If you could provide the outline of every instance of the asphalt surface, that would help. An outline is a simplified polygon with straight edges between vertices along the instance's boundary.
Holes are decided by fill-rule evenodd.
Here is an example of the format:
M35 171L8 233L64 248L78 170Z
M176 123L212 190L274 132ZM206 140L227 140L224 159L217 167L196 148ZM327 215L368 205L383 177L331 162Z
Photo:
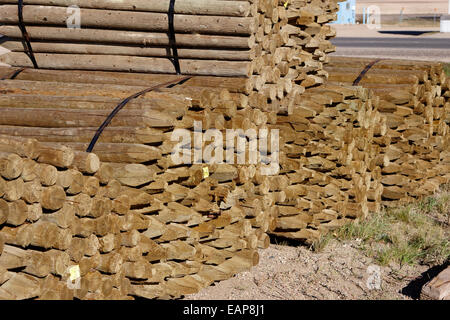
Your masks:
M438 61L450 63L450 40L448 37L430 38L428 36L422 37L415 37L398 35L398 37L391 34L386 34L381 37L377 36L361 37L354 37L348 36L342 37L338 37L332 40L333 43L336 47L336 52L331 55L343 56L373 58L396 59L421 60L430 61Z
M403 38L379 38L343 37L332 39L332 43L338 47L346 47L367 48L378 49L393 48L416 49L439 49L450 50L450 39L437 39L421 38L417 39Z

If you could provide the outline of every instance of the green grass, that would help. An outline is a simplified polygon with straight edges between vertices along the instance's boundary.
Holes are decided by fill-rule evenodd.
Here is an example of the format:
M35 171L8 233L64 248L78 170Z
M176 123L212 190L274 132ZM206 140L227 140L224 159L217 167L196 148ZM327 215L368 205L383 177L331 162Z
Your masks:
M317 251L322 251L333 237L339 240L352 240L359 239L360 247L368 256L373 258L381 265L387 265L392 262L411 265L418 264L436 265L444 263L450 259L450 192L445 192L439 195L427 198L415 204L393 209L385 209L381 212L372 214L365 220L345 225L333 233L325 236L314 244L313 249Z
M444 66L444 70L447 76L450 76L450 64L445 64Z
M326 248L329 243L333 238L333 236L331 233L327 233L326 235L321 236L319 240L313 242L310 246L310 250L314 251L315 252L321 252Z

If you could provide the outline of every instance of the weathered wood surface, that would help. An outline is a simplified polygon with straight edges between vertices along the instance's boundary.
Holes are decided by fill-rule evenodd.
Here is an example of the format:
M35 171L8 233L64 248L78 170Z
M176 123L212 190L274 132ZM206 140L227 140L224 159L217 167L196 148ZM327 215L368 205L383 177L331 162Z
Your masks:
M440 273L423 287L421 294L421 299L428 300L428 299L435 300L450 300L450 267L448 267Z
M228 1L226 2L214 0L191 0L176 3L174 9L174 13L178 14L211 15L237 16L244 17L249 15L251 6L249 2L243 1ZM141 11L167 13L169 6L169 0L164 0L156 2L149 2L141 0L124 1L118 2L105 0L101 0L94 2L86 0L75 0L70 3L81 8L116 10ZM22 2L25 5L41 5L67 7L67 2L63 0L27 0ZM5 4L16 4L17 0L1 0L0 3Z

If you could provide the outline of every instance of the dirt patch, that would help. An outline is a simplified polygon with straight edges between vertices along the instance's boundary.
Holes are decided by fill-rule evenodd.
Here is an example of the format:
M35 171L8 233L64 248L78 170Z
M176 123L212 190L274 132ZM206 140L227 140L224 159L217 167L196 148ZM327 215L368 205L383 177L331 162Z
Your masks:
M220 282L193 295L186 296L186 299L199 300L225 300L246 299L250 300L327 299L361 299L365 300L380 299L408 299L417 298L420 291L420 286L410 286L412 282L422 278L422 274L426 275L429 267L420 265L412 266L407 265L401 266L393 264L386 266L379 266L359 249L360 244L357 240L347 241L332 240L321 253L316 253L305 247L293 247L278 245L271 245L267 250L260 250L260 264L249 271L238 275L228 280Z
M272 244L268 249L259 251L260 261L257 266L246 272L207 288L196 294L187 296L186 299L201 300L278 300L328 299L339 300L375 300L379 299L402 300L419 299L422 287L449 264L450 254L449 249L450 190L450 186L442 186L442 191L417 203L390 209L385 209L371 215L365 220L346 225L322 238L322 240L314 244L315 250L291 241L272 239L276 244Z

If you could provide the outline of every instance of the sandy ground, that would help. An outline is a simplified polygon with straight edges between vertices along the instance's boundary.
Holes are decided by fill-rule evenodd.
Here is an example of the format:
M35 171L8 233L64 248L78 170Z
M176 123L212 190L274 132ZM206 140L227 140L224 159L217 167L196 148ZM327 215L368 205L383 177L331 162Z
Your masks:
M426 37L427 38L448 39L450 42L450 33L439 33L440 27L434 27L412 26L411 27L401 26L382 25L380 29L372 29L365 25L348 25L332 24L332 26L336 31L338 37L353 37L384 38L393 38L418 39ZM417 35L411 35L412 32L420 32L423 34Z
M357 14L361 14L363 12L363 8L366 8L371 5L376 5L380 7L382 14L399 14L403 8L403 14L422 14L447 13L448 4L448 0L356 0L356 10Z
M248 272L242 273L228 280L220 282L193 295L185 296L189 300L234 300L238 299L253 300L282 300L329 299L338 300L345 299L356 300L379 299L402 300L418 299L421 286L440 270L431 269L427 274L428 266L406 266L392 265L385 267L379 267L358 249L359 241L349 241L343 242L333 241L320 253L315 253L302 246L297 247L291 246L271 245L267 250L260 250L260 263Z

